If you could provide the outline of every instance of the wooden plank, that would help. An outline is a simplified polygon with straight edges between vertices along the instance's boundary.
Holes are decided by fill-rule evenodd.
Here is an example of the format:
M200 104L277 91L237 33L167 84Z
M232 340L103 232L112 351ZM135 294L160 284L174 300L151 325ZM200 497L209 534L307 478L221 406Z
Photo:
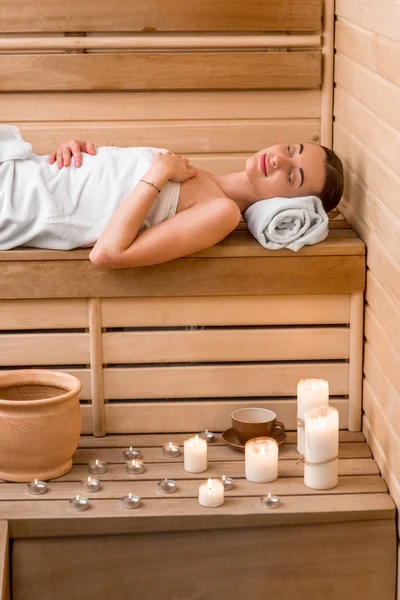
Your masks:
M380 600L393 600L395 591L396 545L393 522L373 521L366 523L337 523L333 525L299 526L295 533L290 526L223 531L216 529L204 534L203 530L165 534L104 536L74 539L32 540L17 540L14 544L13 561L14 587L20 600L57 597L61 600L94 596L109 600L128 597L134 587L136 597L178 598L193 597L200 590L207 590L207 597L213 600L224 598L240 599L245 592L255 600L278 595L304 600L321 597L325 589L329 588L332 598L351 600L360 593L365 600L375 600L377 590ZM265 545L275 548L272 558L265 550ZM109 585L109 569L113 570L113 586ZM294 557L287 561L287 548L291 548ZM204 552L204 544L211 546ZM243 556L247 559L244 569ZM171 557L171 546L175 550ZM131 521L138 521L136 515Z
M275 52L235 52L224 52L105 53L97 54L13 54L0 56L0 90L4 92L53 91L168 90L226 90L305 89L317 89L321 83L321 55L319 51Z
M96 298L89 300L89 330L90 352L91 399L92 409L93 432L95 436L104 436L106 431L104 404L103 367L103 356L100 299Z
M362 5L362 10L360 10L360 3L356 0L336 0L336 15L354 23L361 27L385 37L400 42L400 35L398 25L400 18L400 9L397 3L387 0L363 0Z
M126 448L130 446L142 448L159 447L173 439L176 443L183 444L183 441L188 438L189 433L159 434L152 433L150 434L108 435L102 438L98 438L90 435L82 435L79 442L78 448ZM364 442L365 438L362 432L351 432L347 430L339 430L339 443L357 443ZM287 439L286 444L297 444L297 431L287 431ZM213 446L222 445L226 445L223 441L220 433L216 433L216 439Z
M102 337L104 362L108 364L125 363L155 363L241 361L325 360L349 359L349 331L348 327L308 328L282 328L271 329L233 329L193 331L162 331L118 332L104 333Z
M398 187L400 184L400 179L399 175L393 172L377 154L374 150L370 148L341 123L335 121L334 128L335 146L335 150L351 169L357 174L359 170L360 161L362 161L363 169L359 175L362 180L384 203L392 212L396 216L400 219L400 210L398 200Z
M4 349L0 354L0 366L26 366L82 364L85 365L89 362L89 335L84 333L22 333L18 334L10 334L0 335L0 348Z
M335 79L336 85L341 87L383 119L389 124L395 128L400 129L400 116L397 109L400 103L400 89L382 77L371 71L345 55L338 52L335 56Z
M321 27L322 4L320 0L282 0L254 1L244 5L238 0L233 0L228 4L222 0L202 0L201 4L193 0L170 0L167 12L161 0L148 0L145 4L129 6L122 0L117 0L111 5L105 0L96 0L95 4L87 1L79 3L74 10L59 0L55 0L51 8L45 0L30 2L23 0L14 0L12 8L5 10L2 19L2 29L3 33L34 32L110 32L110 30L121 32L151 32L176 31L180 32L225 31L319 31Z
M205 160L214 161L221 153L229 155L235 164L238 159L233 153L245 153L239 160L244 162L248 153L254 153L265 147L276 143L277 139L290 143L295 139L310 142L319 138L320 123L318 119L264 119L243 120L243 118L210 120L179 120L104 122L91 121L85 122L76 121L67 125L51 122L27 125L18 120L17 124L24 139L29 140L35 153L40 155L54 152L62 142L72 139L90 140L98 147L108 146L125 147L133 147L148 146L158 148L166 147L172 151L185 155L198 167L207 167L214 173L214 164L206 164Z
M279 510L269 511L262 507L259 497L231 498L221 507L213 509L206 509L200 506L197 499L187 499L183 502L176 498L148 499L134 515L120 507L117 500L91 500L91 510L78 514L68 509L67 501L1 501L0 512L9 515L10 534L13 538L73 536L128 533L180 530L211 530L227 528L265 527L323 523L344 523L361 521L364 528L369 520L390 521L393 541L395 536L395 505L388 494L350 494L298 496L287 496Z
M88 307L87 300L83 299L63 299L55 300L39 299L31 300L20 299L16 300L5 300L0 302L0 330L55 329L84 328L88 326Z
M206 261L199 258L183 258L164 264L132 269L107 270L95 267L88 261L34 261L26 264L18 261L1 262L0 298L45 298L143 296L191 296L230 295L347 293L364 290L364 256L348 256L344 261L340 256L312 257L298 256L291 258L276 257L269 262L262 258L216 258ZM16 279L20 285L15 286Z
M10 575L9 552L9 538L8 525L7 521L0 521L0 600L10 600Z
M396 128L388 124L380 117L349 93L337 86L335 90L335 118L355 135L374 152L375 156L379 156L379 160L383 162L396 173L400 176L400 169L399 162L395 158L400 152L400 133Z
M252 119L264 120L267 115L273 115L274 119L320 119L320 90L272 91L259 91L244 92L234 91L161 92L157 91L136 93L132 92L100 92L89 95L81 92L17 93L0 96L0 111L3 123L12 123L21 122L39 127L50 121L60 122L61 128L66 120L71 126L74 121L81 121L87 125L99 121L99 130L103 122L114 121L110 138L115 140L115 133L121 126L120 121L138 121L161 121L200 120ZM108 132L103 130L100 135L106 136ZM53 148L49 147L46 151L51 152Z
M359 63L397 86L400 86L400 75L398 67L400 59L400 48L399 44L385 37L380 36L359 27L347 21L337 18L335 30L335 44L336 50L355 60Z
M221 431L229 427L231 423L230 415L235 410L250 404L255 407L268 408L277 414L279 420L283 421L287 429L295 429L297 421L297 401L279 398L272 400L256 399L222 400L216 398L212 400L193 401L141 402L124 403L112 402L105 405L107 433L146 433L185 432L189 431L198 432L207 429L214 431ZM340 428L348 428L348 399L336 398L329 402L339 410L339 416ZM82 422L82 433L87 434L93 433L91 412L90 406L84 404L81 408ZM71 374L77 374L70 369Z
M372 271L368 269L367 275L366 300L371 309L377 314L379 314L379 318L384 328L385 332L390 339L391 343L400 351L400 308L398 308L386 291L376 278Z
M353 431L359 431L361 428L362 404L362 388L363 366L363 343L364 339L363 334L364 312L364 294L360 292L351 295L350 302L350 329L349 354L349 429Z
M92 448L88 449L78 449L73 456L74 465L87 465L88 463L97 459L107 462L117 464L124 463L122 449L118 448ZM209 445L207 453L209 461L233 461L231 462L243 461L244 454L233 449L226 445L217 445L213 444ZM371 453L366 443L341 443L339 449L339 458L371 458ZM169 463L174 465L183 463L183 446L181 456L173 459L164 457L162 451L162 447L156 448L146 448L142 449L143 460L146 465L152 463L160 463L164 464ZM288 460L299 459L300 457L294 444L283 444L279 449L279 460Z
M249 325L328 324L349 324L349 296L344 294L333 295L285 296L192 297L128 298L101 298L101 315L103 327L150 327L202 325L215 326L234 325L238 326Z
M398 348L394 346L385 331L377 315L375 315L371 308L367 305L365 311L365 336L374 351L376 357L394 388L400 390L400 364Z
M337 487L329 490L313 490L305 486L303 477L280 478L273 483L274 493L281 497L299 495L305 496L321 495L385 493L387 489L383 479L377 475L368 475L366 476L341 476ZM126 494L128 487L131 493L139 496L143 499L160 498L155 481L130 481L128 486L126 481L103 481L99 491L90 495L90 500L119 499ZM68 500L76 495L79 486L74 482L49 482L47 495L37 499L41 502L48 500ZM265 485L255 484L244 479L235 479L233 489L226 492L226 498L260 496L265 492ZM0 501L7 500L21 501L27 499L26 492L26 484L16 483L0 484ZM180 480L173 498L198 498L199 481Z
M349 381L349 363L332 362L314 363L293 363L258 364L181 366L123 368L111 367L103 371L105 398L116 400L134 398L140 399L191 398L266 396L274 397L285 396L296 396L297 384L301 378L322 378L328 380L331 395L343 395L348 393Z

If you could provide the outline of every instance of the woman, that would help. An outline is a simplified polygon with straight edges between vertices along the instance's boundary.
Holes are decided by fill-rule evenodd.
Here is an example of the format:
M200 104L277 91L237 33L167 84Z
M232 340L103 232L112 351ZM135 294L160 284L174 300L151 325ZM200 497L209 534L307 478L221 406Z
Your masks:
M82 246L94 246L89 255L90 260L96 265L109 268L121 268L150 265L169 261L212 246L227 236L238 225L242 212L259 200L280 196L292 198L314 194L321 198L326 211L332 210L340 200L343 187L341 162L332 152L314 144L277 144L259 152L247 159L244 171L218 176L193 167L186 158L167 151L150 148L125 148L103 147L95 150L93 144L71 140L61 145L57 152L47 157L32 155L28 161L13 161L21 186L26 186L27 181L39 191L33 198L47 203L29 210L29 218L33 219L32 213L39 215L30 227L40 233L22 244L37 247L70 248ZM40 175L40 181L35 179L37 171ZM27 213L23 222L26 230ZM41 219L41 228L37 223Z

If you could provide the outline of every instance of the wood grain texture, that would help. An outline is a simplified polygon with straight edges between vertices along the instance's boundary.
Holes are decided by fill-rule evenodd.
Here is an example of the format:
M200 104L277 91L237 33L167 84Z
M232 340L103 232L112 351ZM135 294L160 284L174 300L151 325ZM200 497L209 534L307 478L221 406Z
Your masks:
M257 257L251 258L215 258L209 261L198 258L183 258L164 264L132 269L109 270L95 267L88 261L38 261L27 263L17 261L1 262L0 267L1 282L0 287L0 298L71 298L134 296L190 296L225 295L349 293L364 290L364 256L347 256L345 261L342 257L328 255L323 258L299 256L289 258L275 257L273 261ZM13 282L17 279L19 283L17 288Z
M166 11L164 3L160 0L149 0L144 3L127 3L122 0L117 0L110 5L106 0L84 1L73 8L58 0L51 6L44 0L32 1L16 0L11 4L5 6L2 17L2 29L3 33L34 32L109 32L110 30L122 32L184 31L189 32L214 31L317 31L321 29L322 0L253 0L245 5L238 0L233 0L228 4L223 0L202 0L201 4L193 0L171 0Z
M381 600L392 600L394 594L396 549L392 523L372 521L368 523L298 526L296 537L289 526L265 529L185 532L162 534L53 540L19 540L15 542L13 556L13 585L16 600L32 600L57 595L58 600L102 597L106 600L128 597L134 587L136 597L156 597L162 600L168 600L173 597L186 598L196 596L213 600L227 599L238 600L246 593L256 600L261 600L267 596L281 594L301 600L319 596L324 589L329 588L331 598L350 600L360 593L365 600L375 600L377 593ZM113 578L113 586L107 585L110 572L110 555ZM273 553L265 552L265 545L277 548ZM287 547L291 547L291 560L287 561ZM185 563L185 571L180 571L180 563ZM36 577L40 568L41 578ZM152 556L151 566L147 559ZM73 571L74 579L68 576ZM158 576L154 578L154 568Z
M297 89L317 89L321 83L321 54L317 51L299 51L295 52L212 52L146 53L58 54L0 55L0 92L55 91L166 90L230 90Z
M356 24L362 28L398 42L400 41L400 34L398 26L400 15L400 9L397 3L389 0L363 0L362 5L362 11L360 4L357 0L336 0L336 15Z
M10 575L9 552L9 538L8 525L7 521L0 521L0 600L10 600Z

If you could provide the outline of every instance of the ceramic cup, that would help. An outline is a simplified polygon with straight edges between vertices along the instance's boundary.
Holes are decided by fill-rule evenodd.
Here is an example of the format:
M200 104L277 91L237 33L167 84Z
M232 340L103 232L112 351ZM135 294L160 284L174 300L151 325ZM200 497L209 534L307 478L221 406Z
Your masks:
M256 437L276 437L282 433L285 429L284 424L277 420L277 414L269 409L259 408L243 408L234 411L231 415L233 429L239 441L244 444L249 440Z

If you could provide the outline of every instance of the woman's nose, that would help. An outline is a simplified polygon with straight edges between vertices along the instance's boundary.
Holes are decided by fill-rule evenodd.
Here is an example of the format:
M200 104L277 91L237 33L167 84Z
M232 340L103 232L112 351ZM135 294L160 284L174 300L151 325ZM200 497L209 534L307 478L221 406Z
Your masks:
M272 157L271 162L272 164L274 169L278 169L283 167L289 163L290 159L291 158L278 154L276 154Z

